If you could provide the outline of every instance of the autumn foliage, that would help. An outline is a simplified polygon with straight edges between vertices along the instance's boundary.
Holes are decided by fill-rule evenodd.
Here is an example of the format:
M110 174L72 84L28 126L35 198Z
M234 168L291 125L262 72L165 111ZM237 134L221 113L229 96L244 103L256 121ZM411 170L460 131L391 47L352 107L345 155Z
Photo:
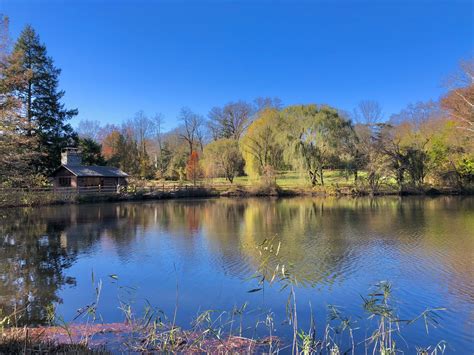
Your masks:
M385 116L381 104L372 100L362 100L352 113L329 105L309 104L283 106L278 98L257 98L252 102L238 101L212 108L206 117L184 106L178 116L178 125L165 132L163 128L164 119L160 113L148 117L142 110L120 124L102 124L98 121L81 121L76 131L66 122L77 114L77 110L66 110L62 102L63 91L59 89L59 70L32 28L27 26L11 49L8 31L8 19L0 14L0 187L22 187L46 184L46 177L58 166L61 149L69 146L81 148L84 165L106 165L118 167L133 178L195 182L205 175L210 178L224 178L232 184L237 176L248 175L241 181L262 180L268 185L274 183L279 172L298 171L305 175L312 187L325 185L324 171L338 170L347 184L353 184L355 191L375 193L395 187L400 192L419 192L433 187L450 188L469 192L474 190L474 62L472 58L463 61L446 83L447 90L440 100L410 104L397 113Z
M197 152L193 150L189 157L187 162L186 169L187 179L193 182L194 186L196 184L196 180L200 178L202 174L201 169L199 163L199 156Z
M105 158L109 160L114 156L118 154L118 148L120 137L120 132L117 130L115 130L106 135L102 141L102 153L104 157Z

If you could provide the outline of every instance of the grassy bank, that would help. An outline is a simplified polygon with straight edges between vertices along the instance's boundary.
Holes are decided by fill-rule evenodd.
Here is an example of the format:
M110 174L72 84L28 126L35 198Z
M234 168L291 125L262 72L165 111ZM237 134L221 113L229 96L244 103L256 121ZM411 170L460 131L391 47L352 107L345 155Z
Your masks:
M343 171L333 170L327 170L324 186L311 186L306 176L297 172L280 172L270 181L246 176L236 177L232 184L222 178L202 179L195 185L187 181L171 181L139 180L131 179L128 188L120 193L90 193L84 194L70 193L64 194L48 188L38 189L6 189L0 190L0 207L37 206L44 205L74 203L86 203L164 199L217 197L294 196L355 196L412 195L465 194L474 194L474 189L470 188L463 189L446 186L435 186L427 184L421 187L406 185L401 191L394 180L385 181L374 193L364 182L364 172L360 172L358 181L345 175Z

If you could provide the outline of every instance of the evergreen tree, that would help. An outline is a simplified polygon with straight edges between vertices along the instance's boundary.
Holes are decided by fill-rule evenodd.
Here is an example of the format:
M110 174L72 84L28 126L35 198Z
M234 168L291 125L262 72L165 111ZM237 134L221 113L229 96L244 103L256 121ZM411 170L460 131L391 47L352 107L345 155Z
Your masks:
M38 172L49 173L60 164L60 152L65 146L77 145L77 136L67 121L76 115L79 111L66 109L61 101L65 92L58 89L60 69L54 66L52 58L48 56L45 45L41 44L39 37L31 26L27 26L23 31L15 44L12 57L16 61L11 63L11 68L16 68L16 72L23 73L27 78L26 83L17 86L15 91L22 104L22 112L29 125L30 129L25 133L29 136L36 136L38 140L37 152L41 153L41 157L36 164Z
M155 157L156 177L160 179L164 178L168 169L170 165L170 163L173 157L173 151L171 150L168 142L162 142L164 143L160 144L160 148L158 153Z
M90 138L79 138L79 147L81 151L82 155L82 163L85 165L105 165L106 162L104 158L101 153L102 149L101 145L92 139Z
M128 134L120 134L117 144L117 155L116 159L120 168L121 169L131 175L138 176L140 175L140 169L139 160L136 159L139 154L139 152L136 141Z
M21 186L34 184L34 176L32 166L32 162L38 158L38 154L35 150L37 144L36 137L25 135L32 127L21 114L21 102L15 94L17 88L26 85L28 76L27 73L22 72L18 67L14 65L17 61L18 53L11 55L9 51L8 18L0 16L0 185Z

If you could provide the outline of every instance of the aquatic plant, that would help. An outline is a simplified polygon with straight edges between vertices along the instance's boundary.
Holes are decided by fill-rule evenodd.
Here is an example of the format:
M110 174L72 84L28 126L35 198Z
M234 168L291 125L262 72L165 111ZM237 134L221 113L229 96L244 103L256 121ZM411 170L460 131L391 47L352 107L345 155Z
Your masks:
M309 315L309 329L302 329L298 324L297 279L292 271L292 265L286 265L280 254L282 246L276 237L265 240L256 247L260 261L252 278L257 287L250 289L249 293L264 292L265 288L277 286L281 292L287 292L285 323L291 327L292 339L283 339L275 335L275 315L270 311L259 312L257 321L251 327L245 327L244 318L257 310L249 310L247 302L228 311L205 310L197 314L189 328L184 329L176 323L179 307L179 284L176 282L176 302L172 317L168 318L164 312L147 302L143 311L138 314L132 306L133 302L119 294L119 307L124 317L124 322L119 324L105 323L98 312L103 280L96 280L93 272L91 279L94 291L92 301L80 309L72 322L66 322L56 311L53 306L49 306L47 312L50 326L37 328L18 328L15 321L21 315L22 309L8 316L0 314L0 353L20 352L25 353L47 353L73 351L84 352L105 351L104 333L110 335L107 340L116 339L114 349L129 352L208 352L217 353L252 352L276 353L283 351L295 354L355 354L361 352L384 355L391 355L402 351L398 345L403 339L404 326L423 321L426 331L442 324L441 313L445 308L428 308L411 320L400 319L392 298L393 288L389 282L382 281L373 286L368 295L362 297L362 306L367 315L366 319L369 325L359 325L359 319L344 315L340 306L328 305L326 324L321 325L322 332L318 337L317 326L311 304ZM427 347L415 347L417 354L428 355L444 354L447 346L444 340ZM119 290L126 290L129 295L133 289L119 284L119 277L113 273L109 278L117 285ZM267 335L262 337L262 330L262 326ZM363 332L369 336L359 336Z

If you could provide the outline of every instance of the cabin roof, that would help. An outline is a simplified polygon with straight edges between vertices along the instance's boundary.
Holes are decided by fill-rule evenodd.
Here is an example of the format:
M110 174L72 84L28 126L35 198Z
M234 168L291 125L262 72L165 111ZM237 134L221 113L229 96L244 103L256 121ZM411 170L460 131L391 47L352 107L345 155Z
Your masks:
M104 166L97 166L71 165L63 164L52 174L53 176L62 168L66 169L76 176L81 177L127 177L129 175L119 169L114 167Z

